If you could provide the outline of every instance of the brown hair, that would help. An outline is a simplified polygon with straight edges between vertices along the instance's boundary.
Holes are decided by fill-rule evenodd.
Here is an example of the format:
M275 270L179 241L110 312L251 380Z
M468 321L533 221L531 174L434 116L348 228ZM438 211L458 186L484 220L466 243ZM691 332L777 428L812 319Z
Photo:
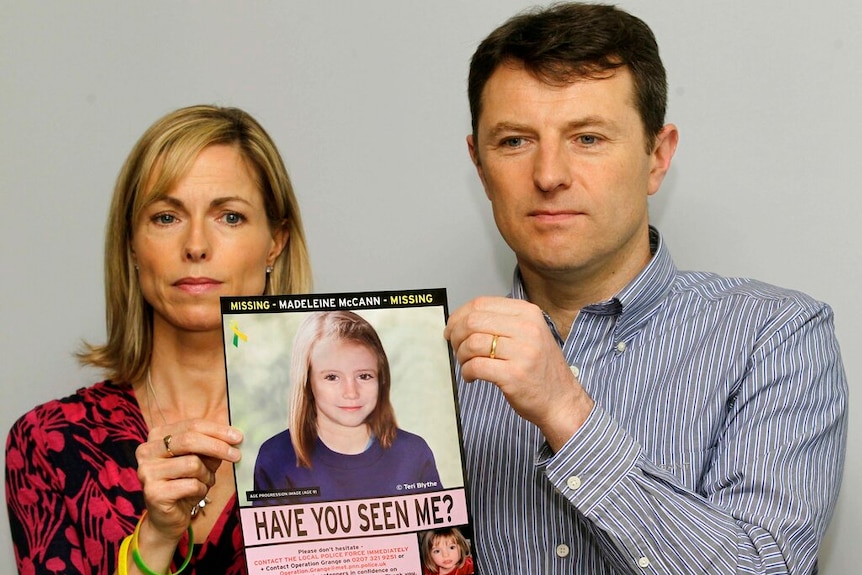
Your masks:
M132 149L118 176L108 217L104 259L107 343L98 346L87 344L79 356L81 363L104 369L110 379L120 382L131 382L141 378L148 368L152 349L153 310L143 297L133 263L131 243L134 223L150 198L167 192L186 174L202 150L211 145L233 145L239 151L259 183L270 228L287 230L289 234L286 246L274 263L266 284L265 293L303 293L311 290L311 270L299 208L286 168L274 142L260 124L246 112L237 108L197 105L176 110L157 120L141 137Z
M379 336L369 322L354 312L342 311L313 312L299 326L294 341L291 361L290 376L292 387L292 397L289 420L291 439L299 466L310 468L313 449L317 436L317 420L315 399L311 390L310 374L312 353L316 345L327 338L360 344L368 348L377 357L379 385L377 403L366 422L373 434L385 449L391 447L397 432L397 424L393 407L390 400L391 380L389 362Z
M667 79L655 38L650 28L641 20L611 5L566 3L526 11L510 19L491 33L479 46L472 57L468 80L468 92L474 140L478 141L478 124L482 109L482 99L484 87L497 68L508 63L518 63L541 80L552 85L566 85L583 78L596 79L605 78L618 68L627 67L632 74L635 93L635 104L643 123L647 142L647 153L651 152L657 135L663 127L667 103Z

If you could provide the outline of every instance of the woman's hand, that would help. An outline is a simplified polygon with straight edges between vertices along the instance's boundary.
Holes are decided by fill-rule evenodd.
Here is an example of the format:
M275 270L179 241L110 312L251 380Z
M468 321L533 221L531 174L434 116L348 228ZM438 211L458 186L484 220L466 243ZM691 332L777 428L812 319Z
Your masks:
M159 573L167 570L178 542L187 530L192 518L192 511L206 495L215 482L217 471L223 461L234 463L240 460L240 451L235 446L242 441L242 433L236 428L202 419L195 419L151 428L147 442L137 447L138 477L142 485L147 514L138 536L139 548L148 566Z

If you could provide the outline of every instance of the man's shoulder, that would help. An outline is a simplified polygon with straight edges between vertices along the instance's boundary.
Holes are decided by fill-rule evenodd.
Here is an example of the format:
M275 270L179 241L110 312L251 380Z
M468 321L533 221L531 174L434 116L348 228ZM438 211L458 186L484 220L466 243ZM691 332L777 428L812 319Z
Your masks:
M759 305L790 307L812 311L829 310L828 305L801 291L783 287L752 278L725 276L713 272L682 271L677 273L671 292L680 295L688 295L714 301L735 300L753 305Z

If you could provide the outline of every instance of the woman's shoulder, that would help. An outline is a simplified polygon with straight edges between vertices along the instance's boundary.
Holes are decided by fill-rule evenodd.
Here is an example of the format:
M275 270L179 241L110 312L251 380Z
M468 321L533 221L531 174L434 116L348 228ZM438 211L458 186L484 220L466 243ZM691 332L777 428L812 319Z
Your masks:
M130 386L113 383L109 381L103 381L90 386L78 389L75 393L37 405L18 419L14 426L26 425L37 422L42 425L63 421L75 423L94 416L98 412L108 412L108 418L114 412L114 418L133 412L140 413L133 393Z
M13 425L10 432L7 447L16 442L38 441L40 439L50 442L61 441L62 437L84 432L88 435L94 434L98 437L111 431L112 436L127 436L131 438L139 438L146 435L146 426L130 386L104 381L88 387L78 389L75 393L38 405L20 417Z

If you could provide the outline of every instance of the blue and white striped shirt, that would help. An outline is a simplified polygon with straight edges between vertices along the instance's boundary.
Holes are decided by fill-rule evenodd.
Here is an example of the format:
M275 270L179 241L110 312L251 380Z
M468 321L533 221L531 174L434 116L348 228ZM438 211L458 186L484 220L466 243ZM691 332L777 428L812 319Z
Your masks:
M815 573L818 547L832 513L840 485L847 434L847 386L829 307L805 295L751 280L677 271L656 229L650 229L654 255L647 267L612 300L582 308L564 342L546 317L569 364L597 405L583 426L558 453L552 453L537 428L514 413L496 387L488 382L465 383L458 374L461 411L478 570L482 574L576 574ZM511 297L526 299L517 270Z

